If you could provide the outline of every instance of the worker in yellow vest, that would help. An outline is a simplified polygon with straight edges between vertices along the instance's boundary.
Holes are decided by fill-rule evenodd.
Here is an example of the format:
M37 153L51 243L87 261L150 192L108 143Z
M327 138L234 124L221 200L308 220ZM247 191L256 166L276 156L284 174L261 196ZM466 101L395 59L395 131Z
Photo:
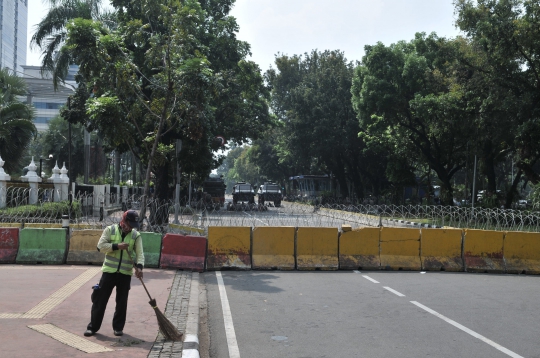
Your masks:
M136 230L139 226L139 215L134 209L124 212L120 223L105 227L97 245L98 251L106 253L102 269L102 276L98 285L93 287L91 316L91 320L83 336L92 336L100 329L108 301L115 286L116 288L116 305L112 323L113 331L115 336L122 336L126 318L128 297L130 288L131 278L133 273L132 269L135 265L135 274L137 278L143 278L144 255L141 234ZM135 264L130 260L130 256L135 259ZM130 254L123 252L127 250Z

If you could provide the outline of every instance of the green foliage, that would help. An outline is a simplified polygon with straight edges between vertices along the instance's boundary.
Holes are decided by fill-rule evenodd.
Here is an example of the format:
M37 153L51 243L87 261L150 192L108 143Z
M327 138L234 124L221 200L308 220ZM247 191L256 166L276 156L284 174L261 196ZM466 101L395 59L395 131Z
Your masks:
M26 94L26 86L24 80L12 73L6 68L0 70L0 156L5 162L4 167L5 173L17 172L21 165L26 164L21 161L24 159L23 153L37 133L33 120L35 116L35 111L32 106L21 102L16 98Z
M32 218L61 219L63 215L69 215L69 201L64 201L60 202L47 202L40 205L27 205L10 208L6 208L0 209L0 215L13 217ZM81 217L81 206L79 201L72 201L72 217Z

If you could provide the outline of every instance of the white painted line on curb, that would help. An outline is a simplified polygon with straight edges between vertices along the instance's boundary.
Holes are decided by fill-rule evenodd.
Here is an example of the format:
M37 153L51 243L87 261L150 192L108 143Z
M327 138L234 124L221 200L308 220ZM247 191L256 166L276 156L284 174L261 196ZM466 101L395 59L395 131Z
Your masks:
M381 283L377 281L366 275L363 275L363 277L370 281L374 283Z
M229 353L229 358L240 358L240 355L235 333L232 317L225 287L223 279L220 271L216 271L216 275L218 283L222 307L224 320L225 330Z
M521 356L500 345L481 335L458 323L435 311L421 304L416 301L410 301L410 302L426 311L443 320L457 328L484 342L502 352L513 358L525 358Z
M200 309L199 304L199 272L192 272L192 277L190 291L190 297L188 303L188 315L186 325L186 329L182 349L182 357L189 358L200 358L199 349L199 340L198 338Z
M400 297L405 297L405 295L389 287L382 287L385 289L395 294Z

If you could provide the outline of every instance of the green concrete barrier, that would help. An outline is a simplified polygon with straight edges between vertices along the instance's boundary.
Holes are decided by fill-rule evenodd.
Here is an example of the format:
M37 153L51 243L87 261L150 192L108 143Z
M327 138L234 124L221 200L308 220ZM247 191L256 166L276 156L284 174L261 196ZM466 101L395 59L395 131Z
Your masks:
M144 267L150 267L155 268L159 267L160 258L162 245L162 235L158 233L146 232L140 232L143 244L143 249L144 253L145 261Z
M16 264L35 264L39 263L46 264L63 264L67 248L66 230L54 228L26 228L19 231L19 249L16 260Z

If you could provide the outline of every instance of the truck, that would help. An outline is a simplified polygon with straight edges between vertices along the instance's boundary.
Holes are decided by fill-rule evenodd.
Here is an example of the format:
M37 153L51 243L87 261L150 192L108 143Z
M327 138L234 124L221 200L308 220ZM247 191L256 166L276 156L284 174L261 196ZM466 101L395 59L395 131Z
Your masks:
M258 203L263 206L267 202L273 202L275 207L280 207L282 198L282 193L279 185L271 182L267 182L260 186L258 193Z
M203 192L207 194L211 197L211 202L216 210L220 208L220 207L224 207L225 203L225 195L226 185L222 177L217 178L213 177L208 177L203 183Z
M246 202L249 204L255 204L255 192L251 184L246 182L238 182L234 185L232 193L233 199L233 204L236 204L240 202Z

